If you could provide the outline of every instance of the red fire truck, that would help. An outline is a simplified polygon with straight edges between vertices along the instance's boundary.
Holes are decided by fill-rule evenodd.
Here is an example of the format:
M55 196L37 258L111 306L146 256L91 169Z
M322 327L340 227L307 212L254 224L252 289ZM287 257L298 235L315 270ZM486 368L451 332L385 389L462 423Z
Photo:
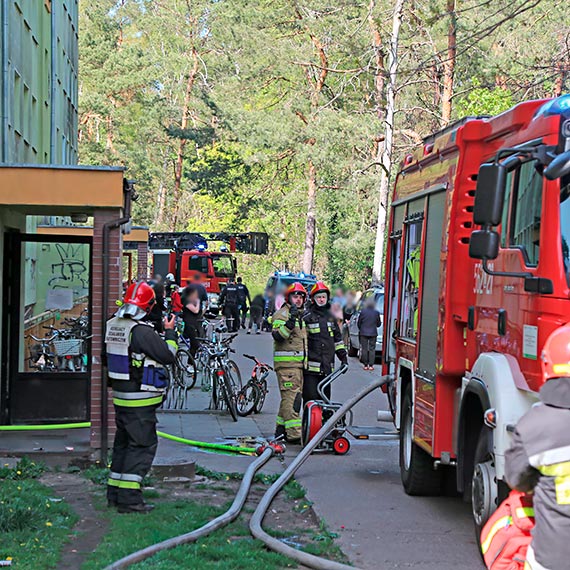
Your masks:
M388 394L400 440L400 469L404 489L410 495L435 495L452 488L471 500L477 529L482 526L505 493L504 458L515 423L536 400L541 381L539 360L543 344L551 332L570 319L570 95L555 99L525 102L493 118L467 118L426 139L421 149L405 157L395 183L390 212L386 276L383 372L394 376Z
M268 251L268 235L260 232L237 233L218 232L214 233L172 232L156 232L149 235L149 249L153 254L153 274L160 273L163 277L169 273L173 274L177 283L183 287L191 283L201 283L206 289L213 303L217 303L217 297L230 278L235 278L237 271L237 262L232 252L264 254ZM225 243L218 251L208 250L208 243L213 241Z

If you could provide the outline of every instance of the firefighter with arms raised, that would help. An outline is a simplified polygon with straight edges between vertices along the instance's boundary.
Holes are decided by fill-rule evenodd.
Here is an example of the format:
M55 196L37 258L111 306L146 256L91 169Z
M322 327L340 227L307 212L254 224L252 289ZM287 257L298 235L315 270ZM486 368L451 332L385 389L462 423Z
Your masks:
M156 300L152 287L143 282L133 283L127 290L123 303L114 317L107 321L105 340L108 374L113 390L113 401L115 410L116 432L107 490L108 505L117 507L120 513L146 513L153 507L144 503L140 484L151 467L157 449L156 410L161 405L168 377L164 366L174 363L177 346L174 328L174 317L165 321L165 340L156 332L150 323L145 322Z
M570 322L554 331L546 341L541 357L542 374L545 382L540 391L540 403L534 406L521 418L516 426L511 447L506 453L505 475L510 486L520 491L533 493L535 522L532 541L528 549L525 570L567 570L570 566Z
M301 422L300 413L302 397L303 373L306 357L306 329L303 322L302 315L304 303L306 299L306 291L301 283L296 282L289 286L285 293L285 301L281 308L274 313L272 320L272 334L274 341L274 367L276 372L281 398L280 406L276 421L276 436L285 435L287 441L291 443L300 443L301 431Z

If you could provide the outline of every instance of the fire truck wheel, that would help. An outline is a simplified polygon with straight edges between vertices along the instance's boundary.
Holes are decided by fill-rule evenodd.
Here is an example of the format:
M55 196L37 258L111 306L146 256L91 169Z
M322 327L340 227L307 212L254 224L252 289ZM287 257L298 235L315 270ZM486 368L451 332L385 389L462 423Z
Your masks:
M491 515L496 509L498 505L498 486L496 480L496 476L494 458L491 451L493 446L492 439L492 432L488 427L483 426L479 436L474 458L475 465L473 474L471 490L472 510L476 536L478 541L483 527Z
M422 449L413 442L412 401L412 387L409 383L404 394L402 409L402 418L400 434L400 465L401 479L406 493L410 495L432 496L441 494L442 480L441 471L434 470L434 459Z
M349 451L350 447L350 441L346 438L341 436L334 440L333 445L333 450L335 454L340 455L344 455Z

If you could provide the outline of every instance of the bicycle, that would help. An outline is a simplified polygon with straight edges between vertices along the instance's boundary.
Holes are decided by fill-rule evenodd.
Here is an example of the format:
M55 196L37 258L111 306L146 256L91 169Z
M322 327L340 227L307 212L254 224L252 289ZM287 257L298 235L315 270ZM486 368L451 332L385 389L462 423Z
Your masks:
M238 420L237 407L237 395L241 389L241 375L237 364L228 357L230 351L235 352L228 346L237 335L237 333L225 339L219 339L214 342L208 339L201 338L209 357L207 367L212 393L211 402L214 409L220 409L224 404L234 421Z
M50 346L57 337L59 332L55 332L52 336L41 338L34 336L33 334L25 335L26 338L30 338L40 344L33 345L30 349L30 354L28 366L32 369L36 369L42 372L47 371L58 371L56 360L57 355L50 350Z
M249 380L238 393L237 397L238 411L238 415L244 417L252 413L260 413L264 404L268 390L267 378L269 374L273 369L270 365L262 362L253 355L243 354L244 357L254 361L254 366Z
M197 378L195 361L190 351L191 347L190 340L180 334L178 344L183 346L177 350L175 363L173 367L173 376L175 377L189 390L195 386Z

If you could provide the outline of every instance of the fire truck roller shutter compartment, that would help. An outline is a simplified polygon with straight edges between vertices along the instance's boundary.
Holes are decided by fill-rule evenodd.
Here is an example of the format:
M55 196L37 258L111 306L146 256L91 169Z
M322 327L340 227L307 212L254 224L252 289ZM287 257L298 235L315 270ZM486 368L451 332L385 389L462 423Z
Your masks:
M444 186L438 192L428 196L428 210L426 234L426 242L424 248L424 270L421 297L421 313L419 347L419 357L418 362L420 374L435 378L437 350L438 319L440 307L440 258L446 195Z

